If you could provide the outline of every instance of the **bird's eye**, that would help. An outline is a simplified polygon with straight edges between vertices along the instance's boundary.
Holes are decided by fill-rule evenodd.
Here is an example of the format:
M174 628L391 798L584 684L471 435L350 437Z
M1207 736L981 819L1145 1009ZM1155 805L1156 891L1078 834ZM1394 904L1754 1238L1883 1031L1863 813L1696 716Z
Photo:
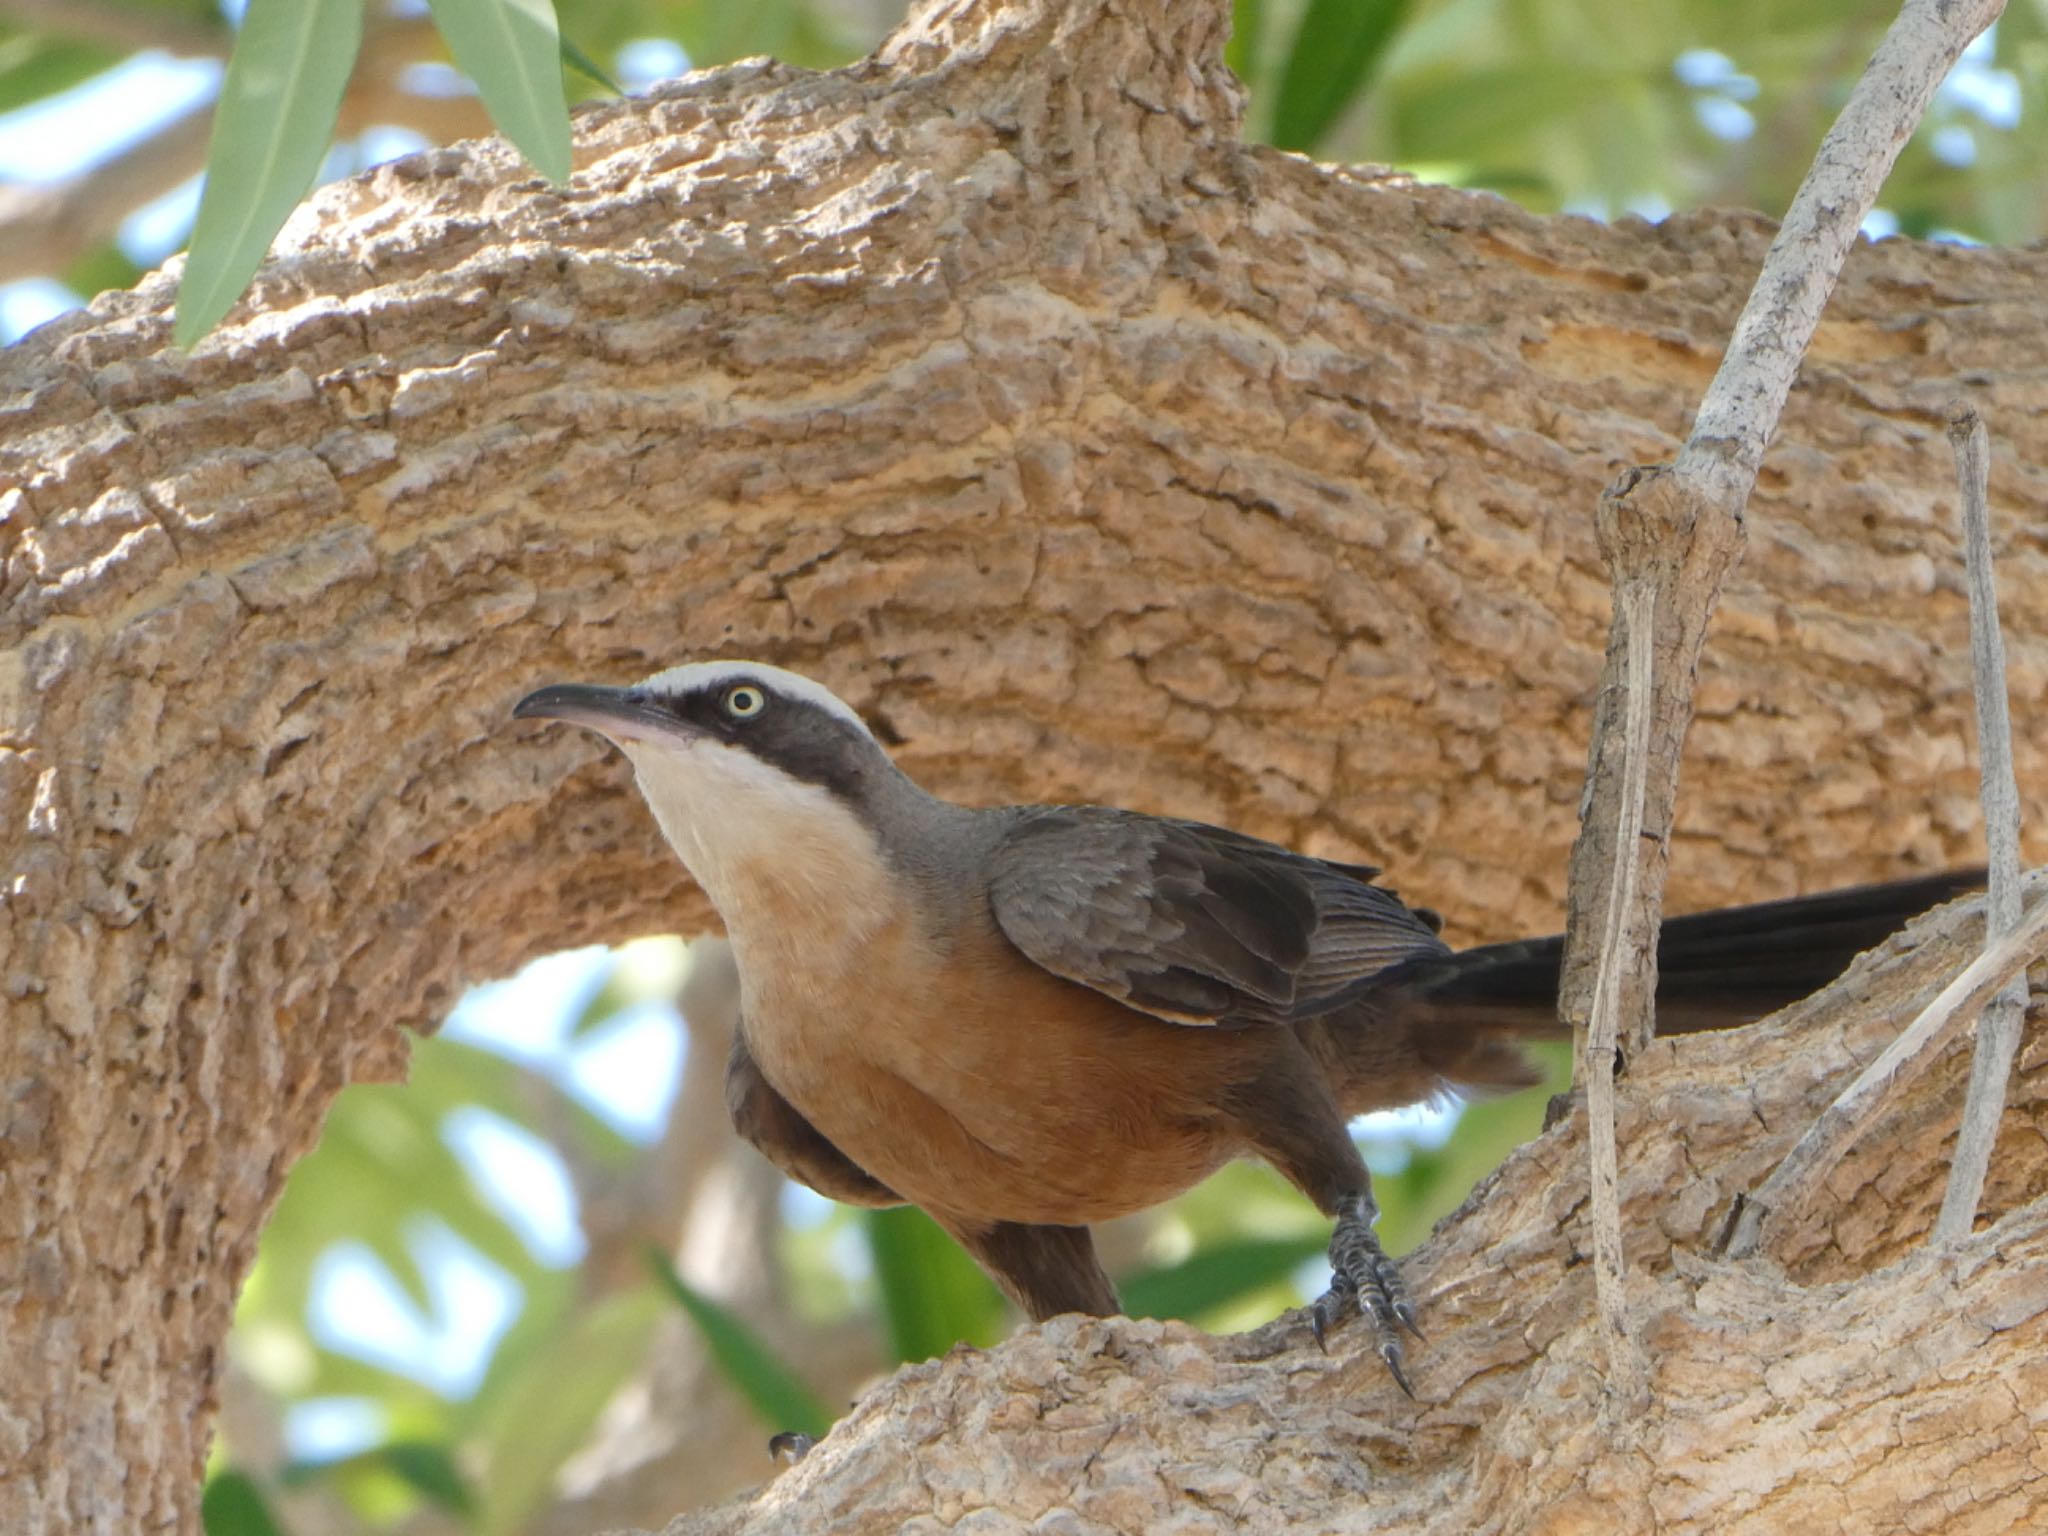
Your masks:
M723 708L728 715L736 719L750 719L760 714L766 706L766 695L760 688L750 685L739 685L728 690L723 699Z

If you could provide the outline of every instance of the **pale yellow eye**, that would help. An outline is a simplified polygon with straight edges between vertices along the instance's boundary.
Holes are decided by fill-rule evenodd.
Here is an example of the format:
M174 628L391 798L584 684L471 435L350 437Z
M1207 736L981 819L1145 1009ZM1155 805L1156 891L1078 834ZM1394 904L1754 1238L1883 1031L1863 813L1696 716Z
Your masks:
M766 696L760 688L749 685L740 685L729 690L724 697L723 707L730 716L737 719L748 719L760 714L766 705Z

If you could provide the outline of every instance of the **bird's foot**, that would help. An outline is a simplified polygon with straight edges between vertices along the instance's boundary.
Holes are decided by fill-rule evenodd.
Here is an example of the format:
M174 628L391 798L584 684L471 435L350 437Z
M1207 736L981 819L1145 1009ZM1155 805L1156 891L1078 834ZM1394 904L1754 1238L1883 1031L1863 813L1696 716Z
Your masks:
M1378 1210L1369 1196L1359 1195L1342 1200L1329 1252L1332 1276L1328 1290L1311 1305L1311 1323L1318 1347L1327 1350L1326 1333L1355 1308L1370 1316L1378 1334L1378 1351L1398 1386L1412 1398L1415 1394L1405 1375L1401 1330L1423 1338L1394 1261L1386 1255L1371 1227Z
M814 1448L816 1441L809 1435L794 1431L783 1431L772 1436L767 1444L772 1458L792 1466L800 1461Z

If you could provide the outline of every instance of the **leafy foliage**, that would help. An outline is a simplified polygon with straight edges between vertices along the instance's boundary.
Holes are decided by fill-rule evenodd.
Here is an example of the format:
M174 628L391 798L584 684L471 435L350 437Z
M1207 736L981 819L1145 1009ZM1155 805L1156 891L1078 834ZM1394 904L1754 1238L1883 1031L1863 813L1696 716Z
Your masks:
M1780 210L1894 6L1842 0L1788 6L1757 0L1676 0L1650 7L1627 0L1233 0L1228 61L1250 87L1250 134L1328 158L1384 162L1457 184L1493 189L1539 209L1658 210L1710 201ZM890 11L829 0L585 0L567 13L573 35L558 35L552 0L431 0L431 11L458 65L476 82L496 124L545 175L564 180L570 166L565 59L585 89L608 89L629 44L666 37L700 67L765 52L806 68L845 64L873 45ZM178 338L188 344L225 313L323 162L364 23L386 24L385 0L250 0L223 91L207 194L180 298ZM1989 44L1967 61L1898 165L1884 203L1900 231L2022 243L2048 236L2048 135L2026 131L2048 108L2048 6L2011 6ZM86 27L76 37L0 20L0 113L50 100L120 62L121 55ZM205 0L103 0L109 9L177 22L184 37L221 24ZM82 252L63 275L78 293L132 280L133 266Z
M664 1302L652 1283L587 1298L576 1269L542 1255L495 1191L480 1185L451 1142L451 1127L476 1114L546 1132L580 1165L602 1169L629 1162L636 1149L546 1073L464 1041L439 1038L418 1043L407 1086L355 1086L338 1099L316 1148L294 1168L242 1297L233 1344L236 1361L253 1381L283 1404L367 1403L379 1436L360 1450L291 1462L279 1473L279 1488L325 1490L370 1525L403 1519L426 1503L482 1534L516 1531L553 1497L555 1472L586 1440L607 1402L642 1366ZM410 1306L418 1334L431 1337L461 1323L442 1273L452 1250L487 1268L517 1299L517 1315L494 1341L474 1385L442 1379L425 1362L388 1349L368 1356L354 1339L336 1336L321 1283L342 1251L358 1252ZM622 1013L648 1001L628 986L609 991ZM233 1519L243 1519L248 1500L239 1484L226 1484ZM261 1486L244 1467L235 1473L261 1498ZM662 979L673 971L642 963L638 971Z
M226 1471L210 1479L203 1491L201 1509L206 1536L283 1536L260 1489L250 1477L235 1471Z
M1365 90L1409 8L1408 0L1310 0L1287 57L1275 99L1271 133L1273 142L1281 148L1308 151L1320 144L1345 108Z
M991 1344L1002 1335L1005 1308L1000 1294L969 1257L921 1211L906 1207L862 1213L876 1281L879 1308L891 1358L899 1362L915 1362L941 1355L957 1343Z

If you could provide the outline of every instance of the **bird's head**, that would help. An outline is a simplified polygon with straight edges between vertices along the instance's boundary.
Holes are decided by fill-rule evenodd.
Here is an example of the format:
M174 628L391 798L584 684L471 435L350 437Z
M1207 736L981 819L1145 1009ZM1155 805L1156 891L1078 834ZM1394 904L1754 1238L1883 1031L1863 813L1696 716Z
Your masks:
M821 685L783 669L756 662L718 661L678 666L626 687L558 683L529 694L514 707L514 717L560 720L595 730L619 746L633 764L640 788L672 846L732 923L744 886L765 876L819 883L830 878L826 871L878 862L877 822L885 803L916 792L855 712Z

